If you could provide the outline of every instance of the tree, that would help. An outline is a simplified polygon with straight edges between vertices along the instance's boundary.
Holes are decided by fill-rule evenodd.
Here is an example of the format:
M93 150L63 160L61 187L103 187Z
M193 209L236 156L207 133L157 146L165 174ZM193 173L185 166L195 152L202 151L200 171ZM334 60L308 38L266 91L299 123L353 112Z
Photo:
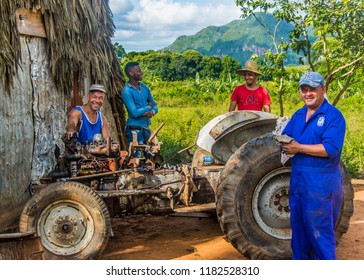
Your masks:
M241 66L240 62L229 56L224 56L221 61L222 67L222 71L220 77L223 80L231 80L232 77L236 75L236 70L239 68L241 68Z
M185 80L192 77L190 75L190 70L188 66L188 60L184 55L176 53L173 53L172 58L172 66L175 71L174 81L175 80ZM192 76L193 78L195 77L193 76Z
M220 76L221 71L222 73L222 63L220 58L219 57L209 56L204 56L202 60L203 69L201 71L201 75L203 78L218 79Z
M312 6L307 6L307 22L314 27L315 34L319 40L312 46L313 52L312 58L315 62L311 63L326 73L326 85L328 89L333 82L340 82L341 86L339 91L334 98L333 105L336 105L339 100L353 82L354 75L363 68L364 56L364 7L362 1L352 1L345 0L341 1L313 1ZM321 12L316 11L321 8Z
M156 51L151 50L143 52L130 52L124 55L121 61L121 66L123 69L128 61L138 61L142 67L146 80L180 81L191 79L195 79L197 75L202 75L200 77L216 79L220 77L231 79L232 74L240 67L240 63L236 60L226 55L223 59L217 57L205 56L194 50L186 50L183 54L177 53L173 53L169 51Z
M146 55L142 57L140 62L141 62L146 73L150 73L151 76L157 76L159 77L163 80L172 80L174 76L175 72L173 68L171 66L172 57L170 52L159 52L151 51Z
M126 52L123 46L120 44L116 42L114 45L115 51L116 54L119 60L121 60L124 56L126 53Z
M292 49L303 56L312 71L319 69L322 74L326 77L326 85L329 89L333 81L342 85L340 90L336 95L333 104L335 106L339 99L351 84L354 75L359 69L363 68L363 61L364 7L361 1L339 0L293 0L289 1L285 0L270 1L260 0L237 0L236 4L241 7L242 15L244 18L250 15L257 17L258 12L266 14L271 12L279 22L284 21L294 24L294 27L290 34L290 40L276 45L276 53L267 53L261 61L265 66L265 71L270 66L276 69L281 69L276 74L281 81L282 89L282 94L284 91L284 79L286 74L281 56L287 55L287 50ZM316 38L316 42L312 45L310 35L311 30ZM278 38L274 37L274 32L268 31L272 39L278 42Z
M187 60L187 65L190 70L189 73L190 71L189 75L192 77L194 77L196 73L198 73L202 68L203 55L197 51L193 50L186 50L183 54L183 55Z

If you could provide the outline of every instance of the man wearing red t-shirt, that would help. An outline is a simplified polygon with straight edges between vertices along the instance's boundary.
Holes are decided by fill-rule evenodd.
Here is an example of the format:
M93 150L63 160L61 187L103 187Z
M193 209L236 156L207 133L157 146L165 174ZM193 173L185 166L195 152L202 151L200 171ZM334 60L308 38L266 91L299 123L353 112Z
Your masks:
M258 66L256 62L249 60L246 63L245 68L236 70L236 74L244 76L245 84L236 87L233 92L231 97L231 101L229 111L235 111L236 107L240 110L252 110L270 112L270 106L271 102L269 94L267 90L261 86L257 84L256 79L261 74L258 70Z

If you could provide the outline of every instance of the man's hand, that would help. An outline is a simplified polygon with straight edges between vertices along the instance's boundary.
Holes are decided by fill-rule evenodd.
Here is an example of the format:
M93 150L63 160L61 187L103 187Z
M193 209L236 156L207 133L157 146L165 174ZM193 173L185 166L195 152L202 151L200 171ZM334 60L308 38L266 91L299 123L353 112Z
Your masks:
M299 153L307 154L313 156L324 157L328 157L328 155L325 148L323 144L301 144L294 140L288 144L283 144L282 146L282 150L288 155L293 155Z
M74 137L78 137L78 133L75 131L66 131L63 136L64 141L65 140L69 140Z
M79 125L81 121L82 117L82 115L81 111L73 109L70 113L67 121L66 130L65 134L64 134L68 140L73 137L75 136L77 137L78 135Z
M285 153L289 155L293 155L300 152L300 145L297 141L293 140L290 143L286 144L282 144L282 149Z
M154 116L154 112L152 111L146 111L148 112L144 113L145 116L150 119L151 118Z

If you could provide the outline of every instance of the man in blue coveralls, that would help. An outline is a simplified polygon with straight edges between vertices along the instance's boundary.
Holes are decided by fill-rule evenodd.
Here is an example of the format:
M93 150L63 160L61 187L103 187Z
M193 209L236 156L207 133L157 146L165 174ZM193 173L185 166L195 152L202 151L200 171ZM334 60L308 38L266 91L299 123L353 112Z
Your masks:
M129 79L122 91L122 98L128 113L128 118L126 124L125 133L128 146L133 140L133 131L137 138L138 144L145 144L151 135L150 125L151 123L151 118L159 111L156 103L154 100L148 87L141 82L143 75L141 68L138 62L128 62L125 67L125 73ZM141 157L141 152L139 151L134 154L134 157Z
M290 195L289 199L292 234L291 246L293 253L293 259L336 259L336 249L335 226L339 213L343 197L342 184L342 179L340 171L340 160L346 128L345 119L339 110L330 104L324 97L326 90L323 77L319 73L309 72L301 77L299 83L300 96L306 105L295 113L281 134L286 134L294 139L291 143L282 145L283 152L289 155L294 155L292 159L292 170L290 184Z

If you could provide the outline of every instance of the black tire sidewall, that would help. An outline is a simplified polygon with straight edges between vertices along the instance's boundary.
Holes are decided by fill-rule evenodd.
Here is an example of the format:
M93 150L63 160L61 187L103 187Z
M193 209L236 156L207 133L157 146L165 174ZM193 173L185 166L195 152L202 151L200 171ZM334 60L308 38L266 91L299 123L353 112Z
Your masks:
M252 205L254 192L259 183L265 175L274 170L282 167L280 152L279 147L273 138L266 137L257 140L253 142L254 148L247 146L241 150L241 156L250 163L242 165L240 171L241 176L236 189L235 209L240 230L249 242L264 252L265 256L272 258L286 259L291 257L290 244L290 240L278 239L266 233L259 227L253 214ZM290 165L289 161L286 166Z

